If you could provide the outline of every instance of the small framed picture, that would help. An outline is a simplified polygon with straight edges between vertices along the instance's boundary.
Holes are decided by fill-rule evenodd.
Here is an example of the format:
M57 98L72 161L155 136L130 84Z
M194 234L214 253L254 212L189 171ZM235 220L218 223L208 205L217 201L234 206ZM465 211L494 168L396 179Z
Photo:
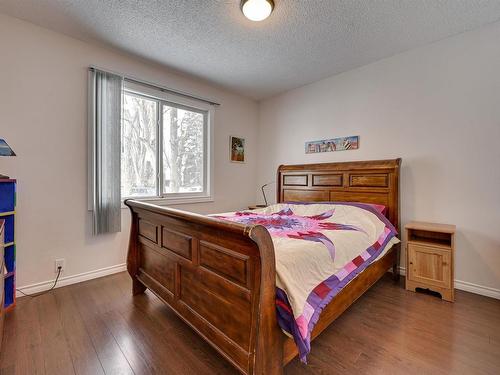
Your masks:
M234 136L230 136L230 162L244 163L245 161L245 139L241 137Z

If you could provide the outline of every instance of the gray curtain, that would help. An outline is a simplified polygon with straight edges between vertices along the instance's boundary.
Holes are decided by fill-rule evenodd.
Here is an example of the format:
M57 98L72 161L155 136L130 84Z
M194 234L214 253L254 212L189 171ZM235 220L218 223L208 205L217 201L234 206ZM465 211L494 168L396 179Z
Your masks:
M94 235L105 233L117 232L121 230L120 162L121 132L122 95L123 77L92 68L89 71L89 186L89 207L92 211L93 231Z

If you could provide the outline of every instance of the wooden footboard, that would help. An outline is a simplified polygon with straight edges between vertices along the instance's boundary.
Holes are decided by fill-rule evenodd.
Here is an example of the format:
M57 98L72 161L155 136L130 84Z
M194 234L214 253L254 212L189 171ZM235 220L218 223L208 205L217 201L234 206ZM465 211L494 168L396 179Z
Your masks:
M247 226L218 219L136 201L130 199L124 203L131 209L132 223L127 263L128 271L133 280L133 294L142 293L147 287L166 303L185 321L239 370L246 374L281 374L283 359L283 335L276 322L275 297L275 262L273 245L268 231L262 226Z

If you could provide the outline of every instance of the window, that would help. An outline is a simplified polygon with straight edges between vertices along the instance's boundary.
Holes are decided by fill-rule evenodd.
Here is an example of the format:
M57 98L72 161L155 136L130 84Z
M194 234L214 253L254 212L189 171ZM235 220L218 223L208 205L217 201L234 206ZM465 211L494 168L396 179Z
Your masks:
M194 103L154 90L126 83L123 98L122 136L121 151L121 199L129 198L162 199L181 202L190 201L205 201L211 199L210 172L210 130L211 108L203 108L203 104Z

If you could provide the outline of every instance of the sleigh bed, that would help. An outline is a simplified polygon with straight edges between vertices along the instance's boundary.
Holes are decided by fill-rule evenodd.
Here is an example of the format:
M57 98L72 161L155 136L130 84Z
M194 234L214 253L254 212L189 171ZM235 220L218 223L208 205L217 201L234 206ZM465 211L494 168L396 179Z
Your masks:
M223 356L244 374L282 374L284 366L299 354L294 340L283 333L277 322L275 249L269 232L262 225L248 225L127 199L126 204L133 214L127 263L127 269L133 280L133 295L143 293L147 287L167 304L188 324ZM399 172L401 159L390 160L279 166L277 176L277 202L360 202L385 206L385 215L399 233ZM331 323L391 268L397 278L400 244L396 244L349 282L324 308L310 336L313 340Z

